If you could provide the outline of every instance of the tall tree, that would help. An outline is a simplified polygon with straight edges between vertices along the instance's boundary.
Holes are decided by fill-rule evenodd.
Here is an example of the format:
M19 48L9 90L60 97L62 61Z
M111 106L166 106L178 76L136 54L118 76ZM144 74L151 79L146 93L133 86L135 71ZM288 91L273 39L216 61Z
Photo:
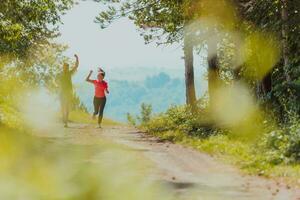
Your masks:
M1 97L9 98L14 92L13 87L18 90L22 87L29 85L32 87L43 84L45 86L53 88L53 81L59 69L58 63L62 58L62 52L66 49L63 46L55 44L52 39L58 35L58 26L60 23L61 15L73 5L73 0L28 0L24 1L14 0L0 0L0 7L0 80L4 82L11 82L16 84L1 84L1 92L0 103L2 99Z
M278 105L277 101L281 110L284 110L289 112L296 109L300 113L300 108L297 104L297 101L291 95L289 85L297 80L300 74L299 68L300 64L300 54L298 50L300 47L300 6L299 1L295 0L235 0L238 6L241 15L243 19L247 20L249 29L254 25L260 29L260 30L272 32L278 39L279 37L282 45L277 47L282 49L281 57L281 61L276 65L275 69L268 73L261 83L261 87L266 89L263 96L273 97L269 100L276 103L276 108Z
M196 101L196 96L194 80L194 46L191 35L188 31L187 25L188 25L191 18L190 10L188 8L191 1L176 1L166 0L162 1L152 0L128 0L120 4L120 1L113 1L114 3L119 2L119 4L112 4L116 6L109 6L108 11L100 13L96 20L104 28L113 21L121 17L129 17L139 27L141 34L144 38L146 43L156 41L158 45L162 44L183 43L184 58L185 64L186 95L186 103L190 105L194 105Z
M286 80L286 81L290 82L291 80L289 73L289 65L290 65L288 40L288 18L288 1L286 0L281 0L281 16L282 26L281 30L282 34L282 49L283 67Z
M194 47L192 43L192 40L188 37L190 37L189 33L185 33L184 38L184 50L185 70L185 74L186 94L186 101L187 105L195 106L196 99L194 75L194 55L193 57L194 51Z
M217 45L216 41L215 41L208 45L208 89L210 100L210 107L212 107L216 105L216 94L215 94L218 89L220 80L218 79L220 78L219 73L218 59L217 52Z

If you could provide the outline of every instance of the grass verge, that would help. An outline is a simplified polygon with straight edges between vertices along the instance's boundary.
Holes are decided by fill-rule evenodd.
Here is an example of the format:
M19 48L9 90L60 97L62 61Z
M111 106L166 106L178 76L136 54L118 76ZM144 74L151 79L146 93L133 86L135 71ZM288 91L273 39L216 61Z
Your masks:
M227 135L214 135L207 138L201 138L194 136L189 136L179 131L166 131L164 132L148 132L148 133L166 141L169 141L193 148L217 158L223 162L237 166L243 172L252 175L257 175L269 178L276 179L284 180L287 184L291 184L295 185L300 186L300 166L296 164L278 164L280 165L271 164L269 160L267 155L258 148L255 143L251 143L239 140L240 139L232 138Z

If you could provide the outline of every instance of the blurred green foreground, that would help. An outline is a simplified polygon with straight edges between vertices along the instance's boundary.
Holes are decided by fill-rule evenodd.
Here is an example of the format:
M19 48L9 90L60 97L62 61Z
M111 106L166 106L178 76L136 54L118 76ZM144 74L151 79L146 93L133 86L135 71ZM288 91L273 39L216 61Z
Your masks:
M5 128L0 128L0 199L28 199L32 200L37 199L59 199L66 200L87 199L91 200L96 199L114 200L121 199L139 200L162 199L171 199L160 188L158 185L153 184L146 175L147 168L143 164L141 158L137 158L134 154L123 150L121 146L118 146L93 137L89 138L83 134L77 140L76 137L71 138L70 134L62 131L60 137L56 138L50 135L43 135L43 137L32 136L22 132L18 132Z

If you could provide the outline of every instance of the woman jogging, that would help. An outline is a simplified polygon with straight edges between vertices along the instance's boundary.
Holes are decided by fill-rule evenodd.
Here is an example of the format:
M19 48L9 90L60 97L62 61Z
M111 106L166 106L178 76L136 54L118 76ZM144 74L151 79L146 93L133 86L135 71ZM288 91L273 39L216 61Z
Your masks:
M94 102L93 100L94 105L94 109L93 118L95 118L98 114L98 124L100 129L101 127L102 120L103 118L103 114L106 102L106 93L109 94L108 85L106 81L104 81L105 76L105 72L101 69L99 69L99 74L98 72L97 80L94 80L90 79L91 75L92 75L93 71L90 71L89 75L87 76L86 81L91 83L94 84L95 89Z

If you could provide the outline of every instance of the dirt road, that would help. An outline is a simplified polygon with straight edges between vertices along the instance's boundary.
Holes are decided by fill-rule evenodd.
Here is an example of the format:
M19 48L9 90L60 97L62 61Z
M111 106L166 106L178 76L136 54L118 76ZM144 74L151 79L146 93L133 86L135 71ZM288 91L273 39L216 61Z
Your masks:
M67 130L67 134L71 142L82 143L92 143L97 139L104 139L125 146L125 151L132 151L152 163L150 171L150 175L153 180L161 183L167 186L174 195L183 199L219 199L223 200L232 199L245 200L243 199L264 200L300 200L300 191L285 184L259 177L255 177L244 175L233 167L220 162L208 155L179 145L168 143L163 143L155 138L146 135L133 128L123 126L105 127L102 129L97 129L90 125L79 125L73 124L71 128Z

